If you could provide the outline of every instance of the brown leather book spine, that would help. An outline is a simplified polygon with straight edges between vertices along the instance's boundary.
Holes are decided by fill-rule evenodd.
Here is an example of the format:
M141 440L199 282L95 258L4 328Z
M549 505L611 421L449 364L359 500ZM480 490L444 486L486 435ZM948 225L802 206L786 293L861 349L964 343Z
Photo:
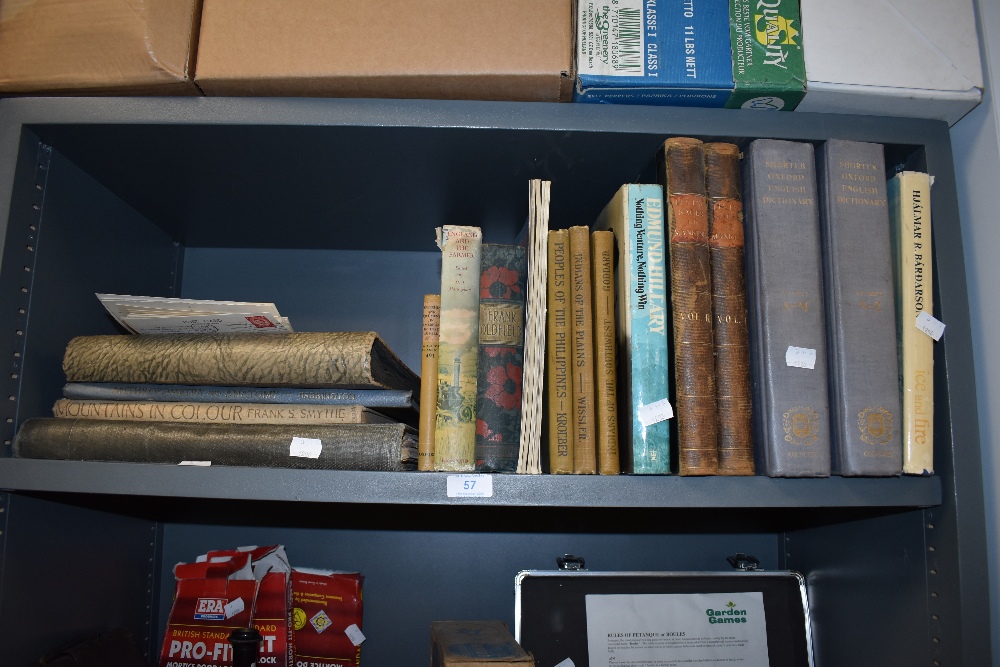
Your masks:
M740 153L737 146L729 143L710 143L705 145L705 164L712 275L712 294L718 424L718 475L751 475L755 473L753 450L751 388L750 379L744 253L744 237L740 171Z
M421 383L420 403L422 407L419 419L418 458L418 471L434 471L434 449L437 394L438 354L438 342L440 326L440 308L441 300L439 294L428 294L424 296L423 309L422 336Z
M595 401L591 268L590 229L584 226L574 226L569 229L571 266L572 320L573 341L571 366L573 382L575 437L574 462L574 474L597 474L597 437Z
M620 460L618 439L616 337L614 266L614 234L610 231L593 231L591 236L592 292L594 335L595 400L596 416L598 472L602 475L616 475L620 473Z
M661 176L668 204L668 226L675 378L675 407L678 437L678 473L682 475L714 475L718 470L714 346L712 318L711 266L704 164L704 145L698 139L679 137L666 140L661 157Z

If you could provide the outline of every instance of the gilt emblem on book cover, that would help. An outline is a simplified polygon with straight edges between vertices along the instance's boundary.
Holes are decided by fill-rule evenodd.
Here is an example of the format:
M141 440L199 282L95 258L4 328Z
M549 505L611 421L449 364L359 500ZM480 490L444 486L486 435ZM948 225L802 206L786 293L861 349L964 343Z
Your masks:
M783 413L783 423L786 441L794 445L808 446L816 443L818 439L818 427L819 417L817 412L808 406L796 406Z
M892 413L884 407L868 406L858 414L858 424L861 434L861 440L872 445L886 445L892 438L893 432Z

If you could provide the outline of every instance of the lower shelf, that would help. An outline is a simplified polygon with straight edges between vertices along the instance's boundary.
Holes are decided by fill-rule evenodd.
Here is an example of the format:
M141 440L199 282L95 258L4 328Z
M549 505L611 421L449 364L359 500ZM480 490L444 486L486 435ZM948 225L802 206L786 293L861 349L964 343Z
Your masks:
M389 504L578 507L770 508L843 507L931 507L942 503L942 487L940 477L848 478L791 479L762 477L592 476L560 475L491 475L492 496L469 498L448 497L448 473L395 473L348 471L325 471L238 467L202 467L153 464L61 461L0 458L0 489L15 491L189 498Z

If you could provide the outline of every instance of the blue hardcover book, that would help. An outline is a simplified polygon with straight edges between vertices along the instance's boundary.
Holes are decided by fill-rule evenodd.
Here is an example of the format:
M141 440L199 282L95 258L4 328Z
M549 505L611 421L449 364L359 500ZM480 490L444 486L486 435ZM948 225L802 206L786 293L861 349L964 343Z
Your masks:
M621 187L594 223L593 230L612 230L616 239L615 285L616 293L616 330L618 365L618 385L622 470L634 474L670 474L670 441L668 417L673 413L668 401L670 366L667 343L667 297L665 225L665 210L662 186L650 184L626 184Z
M709 107L724 107L734 89L728 0L581 0L577 4L577 78L573 100L579 102L645 104Z

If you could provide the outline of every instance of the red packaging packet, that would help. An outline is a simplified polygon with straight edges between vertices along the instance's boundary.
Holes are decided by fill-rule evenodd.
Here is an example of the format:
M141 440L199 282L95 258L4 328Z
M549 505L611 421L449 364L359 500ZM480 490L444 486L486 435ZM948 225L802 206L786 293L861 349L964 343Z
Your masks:
M356 666L360 664L361 642L365 639L361 633L363 609L362 595L363 577L360 573L348 573L302 568L292 568L292 585L293 607L292 611L295 665L313 667Z

